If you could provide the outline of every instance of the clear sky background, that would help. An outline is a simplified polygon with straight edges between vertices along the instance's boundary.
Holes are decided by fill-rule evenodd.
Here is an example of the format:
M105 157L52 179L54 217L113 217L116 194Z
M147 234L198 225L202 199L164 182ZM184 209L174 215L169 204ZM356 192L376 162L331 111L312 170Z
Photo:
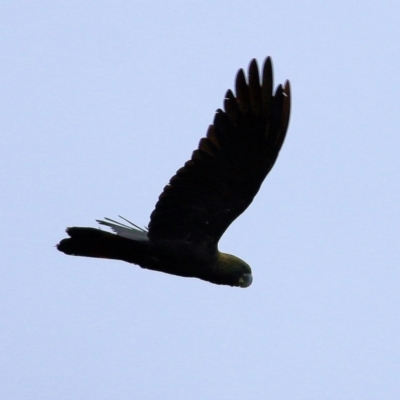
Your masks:
M0 4L0 209L2 225L0 233L0 395L2 399L96 399L287 400L400 399L400 248L399 244L400 162L400 2L189 1L14 1ZM273 58L276 83L292 80L293 106L287 139L275 166L250 208L232 225L220 242L220 250L242 257L253 267L254 283L247 289L230 288L149 271L122 262L65 256L55 249L67 226L96 226L95 218L123 216L142 226L148 224L149 216L164 185L191 154L206 131L240 67L246 67L253 56L261 61L269 54Z

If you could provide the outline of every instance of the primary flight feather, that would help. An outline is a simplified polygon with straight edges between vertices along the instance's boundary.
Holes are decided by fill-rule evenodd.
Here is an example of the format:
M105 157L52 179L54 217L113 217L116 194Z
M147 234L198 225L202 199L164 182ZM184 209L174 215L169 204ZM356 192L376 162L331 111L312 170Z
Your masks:
M249 287L252 281L251 267L242 260L232 255L218 251L218 241L229 226L251 203L266 176L273 167L285 138L290 115L290 85L288 81L273 92L273 75L271 58L265 60L260 76L257 62L253 59L249 66L247 82L243 69L237 73L235 89L236 96L228 89L224 101L224 110L218 109L206 136L200 140L198 149L194 151L191 158L171 179L161 194L151 215L148 230L142 229L124 218L125 224L109 219L97 222L112 228L115 234L93 228L79 227L68 228L67 232L70 237L61 241L56 248L66 254L99 258L116 259L136 264L144 268L186 277L195 277L217 284L244 287Z

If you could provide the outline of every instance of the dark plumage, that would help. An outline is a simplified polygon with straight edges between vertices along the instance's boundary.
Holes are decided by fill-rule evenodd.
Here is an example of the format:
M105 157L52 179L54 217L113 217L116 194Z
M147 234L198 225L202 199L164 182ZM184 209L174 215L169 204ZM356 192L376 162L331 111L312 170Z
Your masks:
M127 221L129 225L110 220L99 222L112 228L116 234L92 228L68 228L67 232L70 237L61 241L57 247L62 252L72 255L123 260L150 269L186 277L196 277L213 283L245 287L249 286L252 280L251 269L245 262L234 256L218 252L218 241L229 226L250 204L276 160L284 140L288 125L290 110L290 86L288 80L284 86L279 85L274 94L271 58L267 58L264 63L261 84L256 60L252 60L249 67L247 83L243 70L239 70L236 79L236 96L228 89L224 102L224 111L218 108L213 123L209 128L206 137L200 140L199 148L193 152L192 157L172 178L161 194L150 219L148 232Z

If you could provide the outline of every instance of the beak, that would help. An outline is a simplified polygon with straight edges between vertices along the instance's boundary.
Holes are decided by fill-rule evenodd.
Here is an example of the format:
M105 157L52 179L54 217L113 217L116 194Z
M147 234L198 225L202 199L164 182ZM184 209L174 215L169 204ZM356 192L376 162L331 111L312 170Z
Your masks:
M243 288L249 287L251 284L253 280L253 278L251 274L243 274L241 278L239 280L239 286Z

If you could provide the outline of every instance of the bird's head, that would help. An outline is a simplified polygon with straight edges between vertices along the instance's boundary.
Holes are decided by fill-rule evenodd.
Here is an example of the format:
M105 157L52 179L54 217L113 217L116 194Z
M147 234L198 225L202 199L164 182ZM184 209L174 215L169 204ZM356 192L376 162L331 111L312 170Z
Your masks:
M219 253L218 258L217 267L218 271L217 273L221 279L223 284L245 288L251 285L253 278L251 269L249 265L245 262L239 258L233 255L224 253Z

